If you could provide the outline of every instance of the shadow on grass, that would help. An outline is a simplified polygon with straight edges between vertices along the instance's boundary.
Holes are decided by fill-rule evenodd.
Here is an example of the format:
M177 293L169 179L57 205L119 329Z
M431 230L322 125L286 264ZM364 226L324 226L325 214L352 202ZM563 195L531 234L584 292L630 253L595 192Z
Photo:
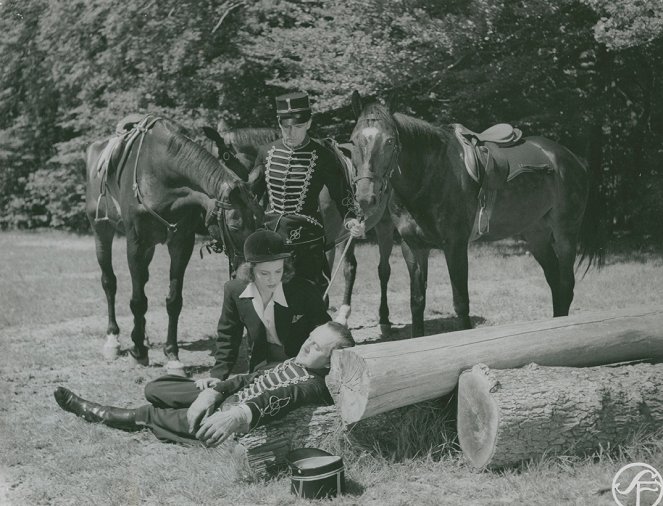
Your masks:
M207 335L202 338L194 341L184 342L179 342L179 347L180 349L193 352L198 351L209 351L213 352L215 349L215 336L211 335Z

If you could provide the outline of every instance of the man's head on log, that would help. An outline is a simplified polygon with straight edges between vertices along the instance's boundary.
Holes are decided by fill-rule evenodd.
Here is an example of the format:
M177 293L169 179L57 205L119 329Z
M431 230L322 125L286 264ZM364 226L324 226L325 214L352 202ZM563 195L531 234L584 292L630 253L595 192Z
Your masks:
M315 328L302 346L295 360L299 364L310 369L322 369L329 368L330 364L331 355L334 350L355 346L355 342L349 329L345 326L336 322L331 321Z

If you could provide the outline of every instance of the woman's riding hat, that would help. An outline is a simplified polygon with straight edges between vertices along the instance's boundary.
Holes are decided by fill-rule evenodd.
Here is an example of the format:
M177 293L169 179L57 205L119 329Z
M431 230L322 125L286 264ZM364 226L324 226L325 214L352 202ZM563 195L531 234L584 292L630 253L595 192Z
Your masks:
M276 97L276 107L279 123L283 125L292 125L306 123L311 117L311 111L309 98L307 94L302 92L296 92Z
M244 246L244 255L247 262L256 263L267 262L290 257L291 253L288 251L283 239L278 233L267 230L258 230L247 237Z

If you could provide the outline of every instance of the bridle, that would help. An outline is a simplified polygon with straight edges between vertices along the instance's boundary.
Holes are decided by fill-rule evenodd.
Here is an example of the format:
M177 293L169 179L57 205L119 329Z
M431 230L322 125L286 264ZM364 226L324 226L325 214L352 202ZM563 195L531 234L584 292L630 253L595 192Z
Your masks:
M397 128L395 142L390 160L386 171L381 179L383 180L378 194L378 201L381 202L390 187L390 180L396 168L399 167L398 160L401 148ZM365 174L352 177L353 193L356 193L357 182L366 179L373 182L377 176L369 171ZM382 121L382 119L374 115L368 115L360 120L363 122L366 121L373 121L375 122Z
M234 188L228 187L224 192L220 198L214 200L214 207L205 220L205 225L208 226L212 218L215 218L218 226L220 230L221 240L214 238L204 246L210 252L220 253L225 250L226 255L230 261L232 269L244 262L243 245L238 245L228 224L227 215L228 211L236 208L230 201L230 194ZM248 209L252 214L254 222L254 228L260 228L262 225L262 218L259 205L245 187L240 184L239 188L240 194L246 198L246 205Z
M215 207L211 214L216 218L221 234L222 245L216 239L207 245L211 250L217 253L220 253L225 250L226 255L233 266L238 265L237 261L244 262L243 249L238 247L229 228L226 218L226 212L234 208L230 202L225 199L215 199Z

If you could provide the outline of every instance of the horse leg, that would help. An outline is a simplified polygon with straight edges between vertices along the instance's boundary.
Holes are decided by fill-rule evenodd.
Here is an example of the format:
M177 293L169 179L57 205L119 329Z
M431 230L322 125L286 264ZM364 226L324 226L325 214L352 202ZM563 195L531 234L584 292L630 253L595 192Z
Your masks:
M339 260L343 263L343 271L345 283L343 298L341 307L340 307L334 320L345 325L347 325L351 312L351 301L356 275L357 264L355 252L355 242L352 241L344 257Z
M555 239L552 246L557 257L559 270L559 287L557 297L553 299L553 316L567 316L574 296L575 278L574 268L577 244L575 237L567 234L560 236L553 234Z
M472 328L469 312L468 273L468 254L466 241L455 241L445 245L444 252L452 290L453 303L455 312L460 320L460 325L461 329L468 329Z
M136 363L145 366L149 364L148 350L145 344L145 315L147 311L148 303L144 288L149 278L149 274L148 267L154 253L154 246L146 246L140 243L135 233L127 232L127 257L132 283L132 295L130 301L130 306L134 319L134 326L131 335L132 340L134 344L129 353Z
M553 240L552 231L547 227L539 227L539 228L528 230L522 234L528 244L528 248L534 257L543 269L546 280L550 288L552 296L554 316L557 316L557 308L559 304L560 292L560 272L558 259L553 247Z
M101 282L107 301L108 323L106 335L106 341L103 347L103 354L109 360L115 359L119 354L120 345L119 340L119 327L116 320L115 303L117 284L112 264L112 245L115 231L110 223L105 222L98 224L93 224L95 239L95 247L97 260L101 270Z
M387 295L387 289L391 273L390 260L390 256L393 248L394 238L394 225L388 213L387 212L375 227L379 251L378 277L380 282L380 286L381 294L379 310L379 323L381 336L388 336L391 331L391 323L389 319L389 311Z
M166 302L166 306L169 319L166 343L164 352L168 360L167 367L170 374L185 375L183 365L179 360L177 336L178 332L178 323L183 303L182 295L184 275L194 247L195 235L192 233L174 237L168 244L170 259L170 279L169 292Z
M424 335L424 313L426 301L427 278L429 249L422 247L415 247L409 244L406 240L402 240L401 246L408 270L410 278L410 301L412 321L411 337L418 337Z

